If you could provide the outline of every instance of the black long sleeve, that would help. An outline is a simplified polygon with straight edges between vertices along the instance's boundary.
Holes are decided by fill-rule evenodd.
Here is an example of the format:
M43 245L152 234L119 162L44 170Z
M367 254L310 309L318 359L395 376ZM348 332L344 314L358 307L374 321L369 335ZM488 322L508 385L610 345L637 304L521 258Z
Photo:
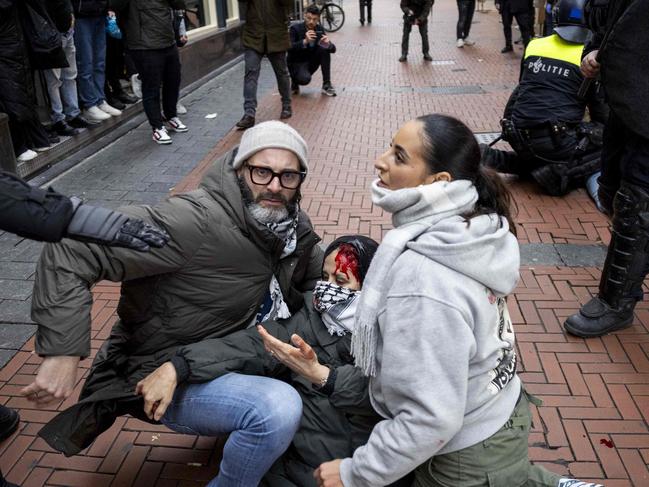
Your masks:
M0 172L0 230L7 231L29 239L51 242L57 242L63 238L74 211L72 202L69 198L51 189L45 190L31 186L21 179L9 173Z

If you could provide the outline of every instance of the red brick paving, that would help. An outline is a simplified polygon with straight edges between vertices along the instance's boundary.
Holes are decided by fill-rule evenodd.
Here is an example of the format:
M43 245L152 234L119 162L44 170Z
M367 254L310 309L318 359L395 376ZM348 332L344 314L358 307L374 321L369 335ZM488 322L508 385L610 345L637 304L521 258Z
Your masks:
M420 59L418 32L412 32L409 64L399 64L400 16L396 1L374 0L374 24L361 28L358 24L356 2L346 1L346 27L331 36L339 48L333 59L333 80L340 93L337 98L326 98L319 93L319 74L294 102L294 116L290 121L309 142L311 171L304 189L304 207L327 242L342 234L360 232L379 239L390 227L389 218L371 204L367 188L373 176L372 161L387 145L397 126L416 115L436 111L453 114L467 122L477 133L498 131L498 120L518 72L520 51L514 55L501 56L502 35L495 11L476 14L472 35L479 43L461 50L454 47L455 2L439 0L434 7L430 33L434 60L454 62L427 64ZM600 272L596 267L536 267L522 268L520 285L509 299L510 310L516 326L522 377L529 391L543 399L544 405L534 411L535 424L530 439L530 457L555 472L604 483L607 487L649 486L649 305L641 302L632 328L605 337L585 340L565 335L560 323L596 291ZM182 435L130 418L122 418L82 454L68 459L50 449L36 434L41 425L72 400L38 411L17 396L18 390L31 381L40 359L32 354L33 339L0 372L0 403L19 408L22 419L19 431L0 445L0 466L10 480L25 486L201 486L216 473L223 440ZM583 189L562 198L543 196L533 184L510 180L518 209L519 240L523 243L564 243L587 244L608 242L608 221L596 211ZM94 288L92 347L96 351L114 323L120 287L104 282ZM231 131L175 190L193 189L212 160L237 143L241 133ZM481 86L483 93L467 95L426 93L426 87ZM261 100L258 121L276 117L280 108L277 94ZM81 362L80 381L90 364L91 357Z

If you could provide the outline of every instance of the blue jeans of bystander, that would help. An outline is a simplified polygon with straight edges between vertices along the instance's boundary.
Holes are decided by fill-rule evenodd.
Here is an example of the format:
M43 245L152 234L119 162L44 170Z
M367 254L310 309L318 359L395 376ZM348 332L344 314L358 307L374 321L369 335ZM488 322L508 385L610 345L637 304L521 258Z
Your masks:
M210 436L230 434L225 446L218 476L209 483L207 487L245 487L256 486L273 463L286 450L299 426L302 410L302 403L299 395L289 384L270 378L231 373L206 383L181 385L176 391L173 400L162 419L162 423L177 432Z
M52 113L51 116L54 123L64 120L66 117L73 118L80 114L78 103L77 87L76 82L77 73L76 56L76 50L74 42L73 30L61 35L62 39L62 45L69 67L63 68L50 69L44 71L47 84L47 88L50 99Z
M84 109L99 105L105 100L104 92L105 70L106 38L104 17L76 18L74 38L76 49L76 57L78 72L78 82L79 98Z

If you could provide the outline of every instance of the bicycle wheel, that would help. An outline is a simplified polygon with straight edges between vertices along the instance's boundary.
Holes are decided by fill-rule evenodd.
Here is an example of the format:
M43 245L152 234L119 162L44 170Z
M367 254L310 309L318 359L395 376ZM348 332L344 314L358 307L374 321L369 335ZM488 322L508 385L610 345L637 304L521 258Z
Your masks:
M343 9L339 5L332 3L327 3L322 8L320 17L322 26L326 32L336 32L343 26L345 19L345 15Z

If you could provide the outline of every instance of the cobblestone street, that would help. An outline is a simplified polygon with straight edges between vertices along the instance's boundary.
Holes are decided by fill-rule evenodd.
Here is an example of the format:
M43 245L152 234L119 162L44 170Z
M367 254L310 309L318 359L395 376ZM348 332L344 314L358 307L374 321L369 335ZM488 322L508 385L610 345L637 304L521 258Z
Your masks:
M615 334L586 340L567 335L560 324L596 293L609 235L607 218L597 210L583 188L561 199L543 195L533 183L509 180L518 208L518 235L521 246L521 281L508 301L518 343L520 375L528 391L543 400L543 407L533 407L534 425L530 440L530 458L556 472L614 487L649 487L649 302L639 302L633 326ZM389 144L394 131L404 122L419 115L439 111L461 118L476 133L490 137L497 131L506 101L517 82L522 48L516 45L514 53L500 54L504 41L499 17L491 1L486 3L487 12L476 12L471 36L477 45L460 49L455 46L456 2L437 0L429 25L433 63L422 60L419 32L412 31L408 63L399 63L402 15L395 0L374 0L373 24L360 27L357 1L345 1L345 27L330 36L338 51L332 57L332 80L339 96L331 98L322 95L320 72L293 100L293 116L289 121L308 141L310 173L303 187L303 206L326 244L342 234L361 233L379 240L391 226L389 217L372 204L368 187L375 175L372 162ZM93 357L83 360L74 397L45 409L36 409L17 392L32 380L41 359L33 353L35 325L28 319L33 273L42 245L0 233L0 403L18 409L22 420L18 431L0 445L0 467L8 480L23 486L115 486L198 487L216 475L224 438L192 437L124 416L79 456L67 458L51 449L37 434L43 424L75 401ZM158 146L152 142L147 122L51 181L56 189L110 207L133 203L154 204L170 193L194 189L213 160L237 144L242 133L232 129L242 113L243 64L238 62L181 100L190 112L182 117L191 131L175 135L172 146ZM94 288L92 347L94 354L110 333L120 292L119 284L103 282ZM278 118L281 106L270 64L264 63L260 83L257 122Z

